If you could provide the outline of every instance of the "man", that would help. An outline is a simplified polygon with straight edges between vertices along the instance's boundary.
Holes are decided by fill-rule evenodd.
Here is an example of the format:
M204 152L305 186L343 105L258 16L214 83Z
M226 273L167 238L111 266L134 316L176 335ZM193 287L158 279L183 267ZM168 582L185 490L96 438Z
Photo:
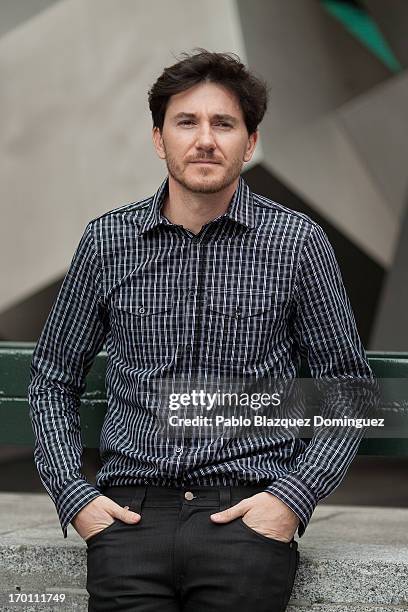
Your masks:
M272 435L268 429L211 436L207 427L190 430L183 419L181 427L162 426L166 420L163 388L192 391L192 381L213 380L229 390L236 380L293 379L298 375L301 355L305 354L313 377L335 379L371 377L334 254L323 229L308 217L251 192L239 173L253 155L267 102L266 86L245 68L236 56L199 50L165 69L149 92L155 151L166 163L169 175L153 197L113 209L88 223L33 355L29 393L30 413L36 438L35 461L43 483L56 506L65 538L69 522L87 543L89 610L118 610L206 612L228 610L281 612L286 609L299 560L295 532L302 536L318 501L337 487L357 450L358 439L317 435L307 444L289 430ZM82 475L79 400L85 388L85 375L105 342L108 356L106 381L108 408L99 440L102 464L94 487Z

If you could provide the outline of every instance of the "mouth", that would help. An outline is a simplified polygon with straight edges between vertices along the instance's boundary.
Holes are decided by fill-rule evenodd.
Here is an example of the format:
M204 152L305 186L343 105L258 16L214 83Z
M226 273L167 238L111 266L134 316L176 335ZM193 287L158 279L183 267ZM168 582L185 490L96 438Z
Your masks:
M207 160L196 160L198 161L193 161L189 163L197 164L214 165L219 165L220 162L216 162Z

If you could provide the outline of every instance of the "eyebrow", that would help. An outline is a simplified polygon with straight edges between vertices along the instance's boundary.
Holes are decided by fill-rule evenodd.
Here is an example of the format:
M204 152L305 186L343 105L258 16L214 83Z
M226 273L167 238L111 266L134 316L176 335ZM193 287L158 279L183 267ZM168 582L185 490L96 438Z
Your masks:
M235 125L237 124L238 120L234 117L228 114L216 114L212 116L213 121L214 120L223 121L227 121ZM194 113L183 112L179 112L174 116L174 120L187 118L190 119L196 119L197 115Z

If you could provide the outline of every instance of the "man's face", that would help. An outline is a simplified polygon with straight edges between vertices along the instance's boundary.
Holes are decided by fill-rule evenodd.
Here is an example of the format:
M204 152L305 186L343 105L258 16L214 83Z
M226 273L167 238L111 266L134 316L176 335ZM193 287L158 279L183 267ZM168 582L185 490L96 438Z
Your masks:
M153 128L153 140L159 157L166 160L169 175L177 182L190 191L197 193L215 193L231 185L240 175L244 162L251 159L257 139L257 133L248 135L242 111L236 96L222 85L209 82L203 82L181 93L171 96L167 106L162 132L157 128Z

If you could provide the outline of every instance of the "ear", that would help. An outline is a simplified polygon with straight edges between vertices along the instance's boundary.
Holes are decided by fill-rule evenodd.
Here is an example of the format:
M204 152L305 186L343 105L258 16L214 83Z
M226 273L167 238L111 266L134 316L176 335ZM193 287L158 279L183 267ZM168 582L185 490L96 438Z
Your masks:
M152 131L152 138L153 142L156 152L160 159L165 159L166 155L161 132L159 128L155 126Z
M249 135L246 150L244 156L244 161L247 162L252 158L258 138L258 131L256 131Z

